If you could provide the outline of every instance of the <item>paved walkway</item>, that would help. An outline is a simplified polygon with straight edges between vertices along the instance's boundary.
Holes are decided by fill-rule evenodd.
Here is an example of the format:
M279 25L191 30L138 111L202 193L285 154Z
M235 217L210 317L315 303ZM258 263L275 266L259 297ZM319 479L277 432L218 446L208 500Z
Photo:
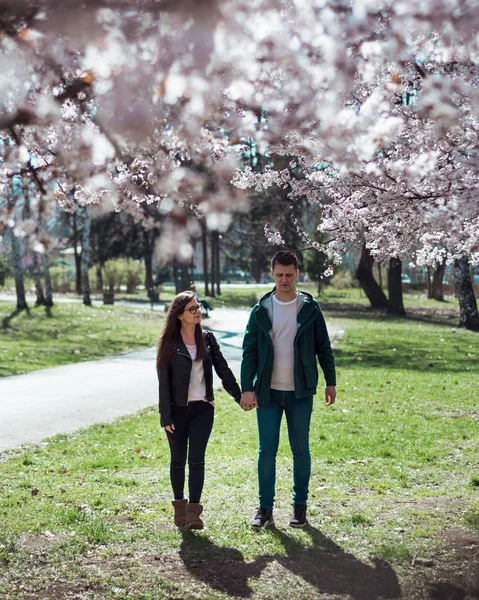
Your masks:
M155 349L151 348L124 355L36 371L28 374L0 379L0 451L15 447L25 443L37 443L48 437L58 434L71 432L96 423L110 420L156 404L158 400L157 379L154 363ZM203 324L205 328L213 330L221 345L222 350L232 370L238 377L240 368L242 339L249 311L217 308ZM330 328L331 339L337 339L341 334L338 328ZM215 385L220 386L219 380L215 377Z

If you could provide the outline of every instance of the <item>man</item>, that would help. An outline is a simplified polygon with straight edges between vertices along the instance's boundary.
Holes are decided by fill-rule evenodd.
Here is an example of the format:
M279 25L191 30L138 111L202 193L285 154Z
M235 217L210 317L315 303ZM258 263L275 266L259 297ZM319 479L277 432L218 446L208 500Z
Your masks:
M241 368L242 399L240 404L245 411L256 407L259 439L258 475L259 485L259 509L255 518L250 521L250 525L255 528L267 527L273 523L273 510L275 493L276 457L279 443L281 419L284 411L286 415L289 440L293 456L294 487L293 492L293 513L288 524L293 527L305 527L311 463L309 447L309 433L313 399L318 381L317 357L326 381L325 398L327 406L333 405L336 397L336 381L334 360L325 321L318 304L311 295L297 290L295 286L299 274L297 256L291 251L280 251L274 255L271 262L272 274L276 284L273 291L263 296L251 311L243 342L243 358Z

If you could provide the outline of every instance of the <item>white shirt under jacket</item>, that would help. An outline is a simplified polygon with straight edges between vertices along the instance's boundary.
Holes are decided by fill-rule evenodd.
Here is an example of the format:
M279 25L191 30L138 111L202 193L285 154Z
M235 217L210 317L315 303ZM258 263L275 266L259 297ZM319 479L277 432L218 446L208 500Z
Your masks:
M206 389L204 375L203 361L195 361L197 350L196 346L185 345L192 359L192 366L188 391L188 402L205 401Z
M274 349L274 359L271 385L271 389L283 391L294 391L294 341L297 330L297 297L291 301L285 302L279 301L274 293L272 297L272 338Z

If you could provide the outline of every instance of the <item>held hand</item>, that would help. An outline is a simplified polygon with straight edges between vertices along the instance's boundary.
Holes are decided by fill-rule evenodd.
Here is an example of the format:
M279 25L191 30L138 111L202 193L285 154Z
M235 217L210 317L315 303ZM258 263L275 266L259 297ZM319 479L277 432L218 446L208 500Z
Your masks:
M336 396L336 387L334 386L326 386L325 391L325 396L326 404L327 406L331 406L335 402Z
M169 425L165 426L165 430L172 434L174 433L175 428L174 424Z
M252 410L253 408L257 408L257 403L256 396L254 392L244 392L242 395L240 403L241 408L246 411Z

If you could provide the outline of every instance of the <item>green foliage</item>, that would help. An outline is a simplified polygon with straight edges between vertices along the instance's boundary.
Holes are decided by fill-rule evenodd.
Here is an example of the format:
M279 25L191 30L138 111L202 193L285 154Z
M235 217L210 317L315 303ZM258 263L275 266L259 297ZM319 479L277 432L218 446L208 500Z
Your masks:
M110 291L115 291L115 289L119 289L124 277L124 274L119 263L119 259L112 259L105 262L102 267L104 282L107 286Z
M355 279L350 271L342 270L338 270L332 278L331 281L331 287L337 290L345 290L357 287L357 280Z
M126 290L127 293L134 293L137 287L144 281L145 277L145 269L143 264L139 261L134 261L130 259L123 259L123 264L125 280Z
M323 279L323 275L328 267L330 261L325 254L313 249L303 252L303 272L308 274L310 280L317 283L318 290L321 290L330 283L330 280L326 278ZM318 242L321 238L320 234L312 237Z
M126 286L126 293L131 294L135 292L137 286L143 282L145 277L145 269L142 262L134 260L117 258L119 259L111 259L105 262L102 267L104 282L110 291L119 291L121 286Z
M9 263L8 256L4 255L0 255L0 287L3 287L5 284L7 276L8 278L11 274L11 270L9 266Z
M52 285L52 289L54 293L69 293L74 292L76 287L75 280L75 271L73 266L58 264L49 268Z

